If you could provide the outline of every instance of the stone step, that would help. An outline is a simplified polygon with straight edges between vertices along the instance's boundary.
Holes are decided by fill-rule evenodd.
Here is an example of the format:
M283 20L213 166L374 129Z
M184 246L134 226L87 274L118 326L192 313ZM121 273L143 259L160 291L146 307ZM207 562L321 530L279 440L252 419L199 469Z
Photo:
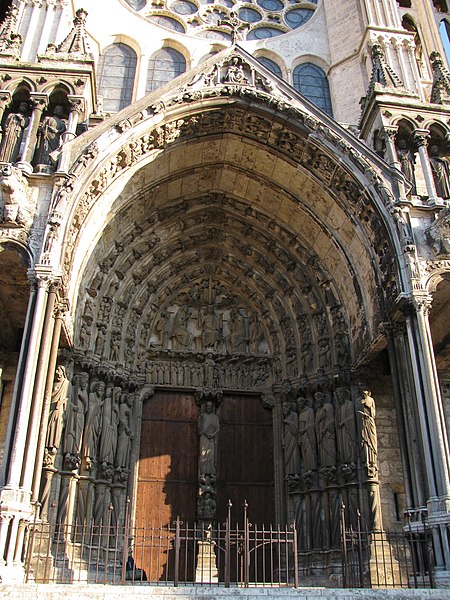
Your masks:
M268 598L276 600L408 600L450 600L450 590L438 589L403 589L393 590L309 588L301 587L297 589L289 588L248 588L194 587L172 587L145 585L79 585L27 584L25 585L0 585L0 595L3 600L124 600L130 598L137 600L225 600L229 598L240 600L264 600Z

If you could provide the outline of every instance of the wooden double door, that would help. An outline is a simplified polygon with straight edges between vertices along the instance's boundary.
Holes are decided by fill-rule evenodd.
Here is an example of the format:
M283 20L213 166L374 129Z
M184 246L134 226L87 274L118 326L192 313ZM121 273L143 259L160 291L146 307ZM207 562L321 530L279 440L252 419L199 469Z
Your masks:
M142 532L151 528L170 525L179 517L185 526L196 521L199 446L198 425L199 410L192 392L168 391L156 391L143 407L135 524ZM232 514L234 523L241 520L244 501L248 502L250 519L255 523L269 524L274 522L274 484L272 415L270 410L264 408L259 397L255 395L225 395L217 412L220 422L220 431L218 439L217 474L217 522L225 521L229 499L233 505ZM145 552L136 552L140 568L146 570L147 577L155 581L162 578L172 579L168 549L155 549L152 560L145 556ZM184 565L184 572L194 574L195 551L191 550L186 558L190 564Z

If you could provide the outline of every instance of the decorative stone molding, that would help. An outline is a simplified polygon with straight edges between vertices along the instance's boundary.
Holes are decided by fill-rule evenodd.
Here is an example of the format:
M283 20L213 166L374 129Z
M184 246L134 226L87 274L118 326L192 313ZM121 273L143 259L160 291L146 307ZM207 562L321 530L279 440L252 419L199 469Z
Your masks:
M447 207L440 212L437 218L430 227L426 229L425 233L427 241L434 253L436 258L447 258L450 253L450 208Z
M18 169L6 163L0 163L0 230L7 228L12 232L15 228L22 230L17 232L17 236L23 238L22 232L28 232L33 221L34 211L34 204L31 199L27 181L20 169Z

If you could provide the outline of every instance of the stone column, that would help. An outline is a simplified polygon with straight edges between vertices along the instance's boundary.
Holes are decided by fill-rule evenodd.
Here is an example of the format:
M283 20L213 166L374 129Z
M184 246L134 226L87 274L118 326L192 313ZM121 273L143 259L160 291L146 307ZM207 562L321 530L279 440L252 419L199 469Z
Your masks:
M65 305L61 304L55 308L54 315L55 322L52 337L49 357L47 365L45 387L43 395L43 404L40 428L36 454L36 459L33 478L33 483L32 496L31 500L33 504L38 501L42 467L44 452L51 396L52 392L53 382L57 359L60 335L64 313L66 309Z
M22 482L22 486L27 490L32 488L33 480L36 464L36 459L39 454L39 448L38 444L42 426L42 413L45 384L47 378L48 366L55 321L54 316L54 307L57 293L55 284L51 284L48 293L46 311L42 334L41 343L36 371L32 400L31 416L28 437L28 442L26 446ZM36 466L40 469L40 463Z
M430 434L430 447L436 481L433 486L435 490L435 498L431 497L428 502L433 502L433 510L450 510L450 459L448 441L440 389L429 323L429 310L431 306L430 297L416 297L414 303L414 313L407 319L408 333L411 347L414 345L421 350L417 354L419 374L421 378L425 414Z
M33 108L30 123L24 145L21 161L17 163L17 166L28 173L32 173L33 169L31 164L36 144L38 130L43 112L47 105L48 101L48 96L45 94L32 93L30 95L30 99L33 105Z
M388 351L394 389L394 395L400 438L400 446L404 468L406 503L407 507L418 507L426 505L427 496L423 484L426 478L422 462L422 455L419 445L419 419L416 404L413 400L415 386L408 346L406 323L402 321L385 326L388 343Z
M80 115L83 115L85 110L85 101L83 97L79 96L73 96L69 95L68 97L69 107L69 111L67 127L66 131L62 134L62 138L61 143L64 143L70 141L76 137L76 129L79 121Z
M4 114L5 110L7 109L11 102L12 98L12 96L10 92L6 90L0 90L0 143L2 138L3 130L1 124Z
M32 514L31 499L31 480L27 475L27 482L23 480L26 453L28 445L34 442L29 433L37 437L38 423L33 422L33 394L37 366L40 361L41 340L46 336L43 330L48 298L48 291L52 279L49 271L37 268L29 275L36 278L37 290L28 321L23 341L18 374L14 391L12 404L19 406L14 425L15 429L6 483L0 493L0 512L6 517L0 519L0 528L8 522L9 532L0 531L0 556L7 555L6 564L0 572L3 582L21 580L23 576L21 564L16 570L14 561L20 553L18 545L21 541L18 536L23 529L24 523L30 519ZM29 486L24 488L23 483Z
M406 192L402 173L401 164L398 158L395 146L395 139L398 129L396 126L386 126L382 128L381 132L386 144L387 156L387 162L399 173L395 177L398 189L398 196L402 199L406 199Z
M450 521L450 477L449 472L450 458L440 390L435 361L428 318L430 299L427 294L415 296L412 304L406 307L406 321L408 340L415 386L415 398L419 420L420 433L427 486L428 525L432 527L435 553L435 577L443 577L448 582L450 575L450 565L447 564L449 552L447 532Z
M49 289L51 281L50 273L41 272L35 273L37 286L36 299L30 335L28 340L27 354L25 363L21 390L15 390L20 400L20 405L17 420L16 429L7 484L9 486L18 486L21 482L23 461L25 453L34 382L38 360Z
M417 145L422 168L424 174L427 192L428 196L431 201L436 199L437 195L433 176L427 151L428 141L430 135L427 130L416 129L414 132L414 139Z

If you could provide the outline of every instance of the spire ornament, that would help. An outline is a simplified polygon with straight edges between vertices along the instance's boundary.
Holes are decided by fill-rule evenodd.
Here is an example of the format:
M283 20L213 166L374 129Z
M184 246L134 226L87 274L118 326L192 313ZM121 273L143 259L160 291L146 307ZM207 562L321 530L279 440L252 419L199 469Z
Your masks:
M249 24L241 21L238 17L237 13L233 10L230 11L230 16L218 22L219 25L230 29L231 41L233 45L240 41L244 40L245 33L249 30L250 26Z
M0 26L0 55L11 57L15 60L20 60L20 50L23 40L22 36L17 32L18 26L18 14L19 10L17 6L12 5L9 9L3 22Z
M82 61L93 60L93 56L90 50L87 33L85 26L88 13L85 9L81 8L76 11L76 15L73 21L73 27L67 36L59 46L52 44L48 44L45 54L41 58L57 60Z
M430 61L433 72L433 81L430 99L432 103L441 105L450 103L450 74L445 66L441 55L437 52L432 52L430 55Z

